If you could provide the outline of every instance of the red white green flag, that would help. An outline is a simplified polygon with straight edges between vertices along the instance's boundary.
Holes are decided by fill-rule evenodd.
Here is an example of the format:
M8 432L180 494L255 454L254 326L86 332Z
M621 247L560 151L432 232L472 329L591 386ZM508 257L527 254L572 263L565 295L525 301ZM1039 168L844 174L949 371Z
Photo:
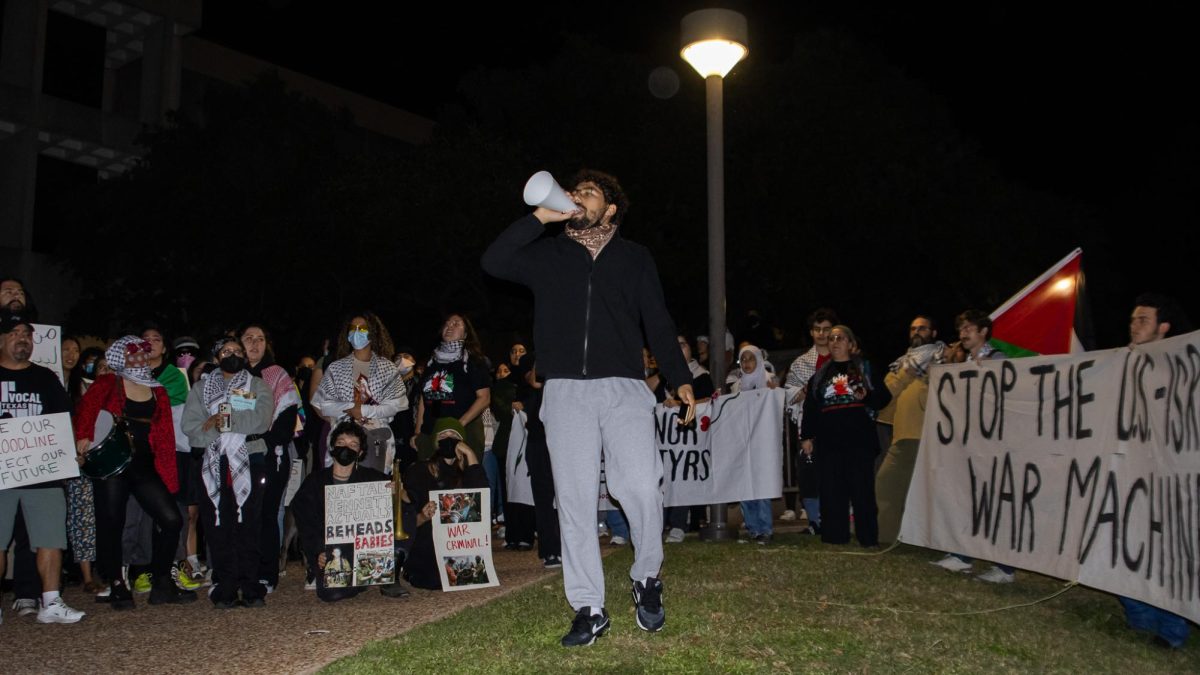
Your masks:
M1061 354L1085 351L1085 343L1091 340L1083 286L1082 249L1075 249L990 314L993 323L991 342L994 347L1013 357L1047 354Z

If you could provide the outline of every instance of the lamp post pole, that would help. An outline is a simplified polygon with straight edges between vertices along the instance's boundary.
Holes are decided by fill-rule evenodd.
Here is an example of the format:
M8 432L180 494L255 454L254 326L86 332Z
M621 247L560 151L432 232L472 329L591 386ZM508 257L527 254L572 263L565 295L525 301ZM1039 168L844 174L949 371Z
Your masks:
M682 57L705 78L707 141L709 339L709 369L716 387L723 386L727 366L725 358L726 308L724 202L723 83L723 78L747 53L748 33L745 19L740 13L721 9L707 9L693 12L683 18L681 24ZM717 541L732 539L734 532L728 527L725 503L710 505L708 525L700 532L702 540Z

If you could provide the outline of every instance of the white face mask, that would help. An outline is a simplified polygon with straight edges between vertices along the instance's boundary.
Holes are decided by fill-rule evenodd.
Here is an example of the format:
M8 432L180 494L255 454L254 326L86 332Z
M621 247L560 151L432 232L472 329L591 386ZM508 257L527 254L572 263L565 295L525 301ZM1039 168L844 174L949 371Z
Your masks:
M415 364L414 361L404 356L397 365L401 375L406 375L411 372Z

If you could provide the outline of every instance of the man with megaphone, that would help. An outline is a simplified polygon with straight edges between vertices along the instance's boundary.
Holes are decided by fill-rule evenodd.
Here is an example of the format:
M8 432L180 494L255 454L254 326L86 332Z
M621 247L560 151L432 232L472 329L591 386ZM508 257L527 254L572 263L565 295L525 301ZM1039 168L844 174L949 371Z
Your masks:
M534 340L538 351L537 368L545 377L541 417L545 425L558 503L565 593L576 614L570 631L561 639L564 646L590 645L609 628L609 616L604 607L604 577L595 525L602 451L604 455L608 491L622 506L629 521L635 553L631 574L638 627L654 633L666 623L659 575L662 562L662 462L654 439L654 397L643 381L642 346L647 343L659 360L660 369L686 406L680 423L690 424L694 416L693 380L676 342L677 331L667 309L655 263L647 249L620 236L619 230L628 209L628 201L616 178L598 171L582 170L571 183L573 189L567 194L544 172L535 175L526 187L526 202L538 208L509 226L484 253L481 266L492 275L529 286L535 297ZM563 233L544 238L547 224L565 222Z

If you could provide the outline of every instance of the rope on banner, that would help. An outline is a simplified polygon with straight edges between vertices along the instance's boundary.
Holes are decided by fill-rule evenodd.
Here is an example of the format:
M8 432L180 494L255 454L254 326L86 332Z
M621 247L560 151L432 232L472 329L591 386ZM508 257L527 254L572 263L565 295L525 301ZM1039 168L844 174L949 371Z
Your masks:
M895 615L905 614L914 615L941 616L967 616L994 613L1015 609L1031 607L1054 599L1080 584L1076 580L1068 583L1063 588L1048 596L1029 602L988 609L956 612L939 612L920 610L913 610L865 605L846 604L819 600L801 600L806 603L853 609L860 609L891 612Z

